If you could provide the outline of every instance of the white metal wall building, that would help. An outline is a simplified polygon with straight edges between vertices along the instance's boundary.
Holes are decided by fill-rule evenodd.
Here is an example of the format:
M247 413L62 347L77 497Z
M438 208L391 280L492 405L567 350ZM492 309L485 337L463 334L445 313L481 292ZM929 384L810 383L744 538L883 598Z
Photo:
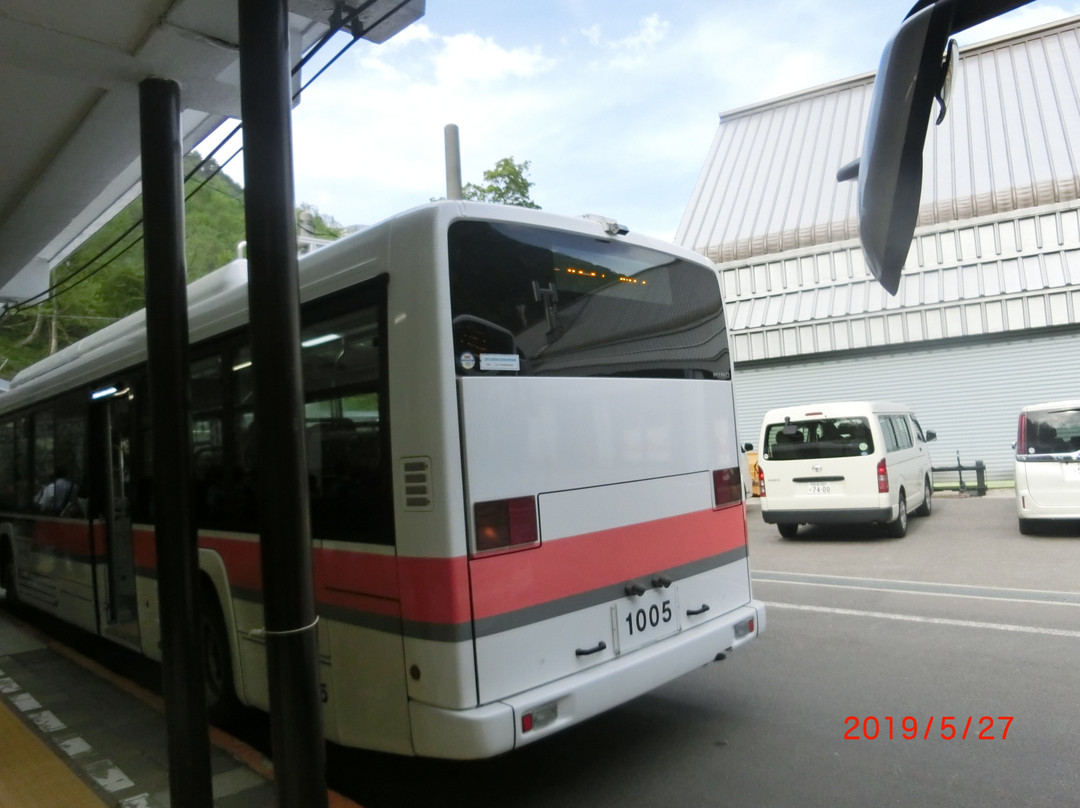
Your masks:
M720 271L732 342L740 441L757 444L762 415L771 407L838 399L890 399L912 405L923 426L939 433L931 447L935 466L985 461L989 480L1011 480L1016 420L1021 405L1080 396L1080 16L1065 21L963 49L946 122L928 133L919 222L896 297L884 292L866 269L857 236L855 183L836 183L836 169L859 155L874 75L868 74L724 114L675 240L716 261Z

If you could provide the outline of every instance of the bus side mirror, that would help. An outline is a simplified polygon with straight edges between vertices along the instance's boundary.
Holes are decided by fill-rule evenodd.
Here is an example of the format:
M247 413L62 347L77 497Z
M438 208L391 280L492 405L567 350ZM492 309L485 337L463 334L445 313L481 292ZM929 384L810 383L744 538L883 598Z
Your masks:
M753 444L749 442L748 442L743 445L743 451L747 452L752 451L753 451Z
M885 48L875 80L861 157L838 170L838 181L858 179L857 208L860 235L866 262L875 278L891 294L897 294L904 262L908 254L917 218L921 193L923 148L933 101L937 98L942 102L941 123L948 100L948 86L959 48L949 41L950 35L1032 1L1028 0L918 0Z
M935 431L931 430L927 430L925 434L926 442L930 442L936 440L937 435Z

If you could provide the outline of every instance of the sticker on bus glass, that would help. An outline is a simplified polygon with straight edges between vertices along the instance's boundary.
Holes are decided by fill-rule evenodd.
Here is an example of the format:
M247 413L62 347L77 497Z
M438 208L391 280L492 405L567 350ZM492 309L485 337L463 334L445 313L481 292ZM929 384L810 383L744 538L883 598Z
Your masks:
M480 370L485 371L514 372L519 372L520 368L520 360L518 354L505 354L483 353L480 356Z
M469 371L473 369L476 363L474 354L468 351L464 351L459 357L459 363L462 369Z

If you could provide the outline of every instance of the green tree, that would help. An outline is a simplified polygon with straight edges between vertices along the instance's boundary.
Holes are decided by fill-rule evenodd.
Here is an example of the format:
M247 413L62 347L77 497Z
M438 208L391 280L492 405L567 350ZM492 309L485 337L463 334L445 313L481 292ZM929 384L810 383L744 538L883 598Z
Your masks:
M484 171L483 176L484 184L467 183L462 190L464 199L536 209L541 208L530 199L530 188L535 184L526 178L531 161L514 162L513 156L499 159L493 169Z
M322 213L314 205L307 203L301 203L297 209L297 225L299 234L315 238L332 240L342 237L345 233L346 228L330 216Z

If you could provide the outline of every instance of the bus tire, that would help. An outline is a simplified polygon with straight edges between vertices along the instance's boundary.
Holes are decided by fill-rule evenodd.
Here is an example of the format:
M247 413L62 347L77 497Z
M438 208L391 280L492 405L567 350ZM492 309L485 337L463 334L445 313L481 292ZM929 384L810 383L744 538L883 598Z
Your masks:
M797 523L778 523L777 526L778 531L783 538L788 539L792 539L796 537L798 532L799 526Z
M9 607L17 604L17 594L15 588L15 577L14 554L10 537L5 535L0 541L0 588L4 589L6 602Z
M235 712L238 704L234 686L230 647L224 621L222 610L213 587L208 580L204 580L201 612L204 669L208 718L215 724L228 720Z

